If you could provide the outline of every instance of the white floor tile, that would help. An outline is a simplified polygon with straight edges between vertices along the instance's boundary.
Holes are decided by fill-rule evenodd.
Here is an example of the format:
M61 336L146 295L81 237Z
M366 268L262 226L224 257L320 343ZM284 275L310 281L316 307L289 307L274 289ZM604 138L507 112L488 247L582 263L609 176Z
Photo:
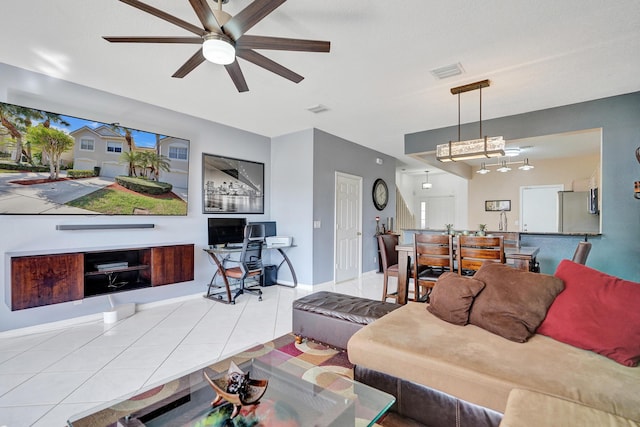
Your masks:
M40 404L55 404L59 403L71 393L91 377L92 372L80 371L76 372L52 373L41 373L36 375L14 388L9 392L0 397L0 407L30 405L35 403Z
M292 327L291 311L293 301L312 292L308 289L274 286L263 288L263 302L252 294L241 295L233 306L201 298L146 309L116 323L107 325L101 322L93 322L50 332L0 339L0 426L64 426L68 417L100 405L107 405L111 400L135 394L139 389L179 375L198 366L215 361L290 332ZM313 292L325 290L360 296L377 300L382 296L382 274L367 274L363 278L339 284L326 284L314 287Z
M34 423L33 422L32 427L62 427L67 425L67 421L74 415L87 411L96 406L95 403L82 403L80 404L60 404L54 407Z
M62 401L62 403L74 403L103 402L113 400L122 396L129 395L137 390L144 384L154 371L153 367L145 369L103 369L89 379Z
M0 374L0 396L2 396L17 386L21 384L31 378L34 374L23 373L21 374L16 373L12 374ZM1 418L0 420L0 426L1 424Z
M35 422L46 414L52 409L54 408L54 405L34 405L32 406L23 406L4 408L0 408L0 426L13 427L28 427L34 425ZM49 426L53 426L55 424L49 424ZM65 426L63 424L58 426Z
M58 349L56 350L52 350L26 351L0 364L0 374L17 373L36 373L40 372L69 354L71 350Z
M150 366L157 366L163 363L173 350L173 346L154 345L156 346L133 346L125 350L109 363L106 365L105 369L135 369L139 368L144 369Z
M63 372L80 370L97 372L108 364L129 347L124 346L104 347L88 347L86 346L75 351L52 365L45 369L46 372Z

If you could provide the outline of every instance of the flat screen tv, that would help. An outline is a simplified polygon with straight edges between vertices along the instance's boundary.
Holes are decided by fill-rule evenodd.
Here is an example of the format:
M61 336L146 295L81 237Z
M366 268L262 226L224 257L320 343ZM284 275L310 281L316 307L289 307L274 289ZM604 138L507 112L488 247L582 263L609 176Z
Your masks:
M247 222L246 218L208 218L208 246L218 246L223 245L227 246L232 245L241 245L244 239L244 233Z
M0 112L3 119L0 125L0 214L47 215L187 215L188 178L190 142L184 139L125 127L117 123L111 124L0 102Z

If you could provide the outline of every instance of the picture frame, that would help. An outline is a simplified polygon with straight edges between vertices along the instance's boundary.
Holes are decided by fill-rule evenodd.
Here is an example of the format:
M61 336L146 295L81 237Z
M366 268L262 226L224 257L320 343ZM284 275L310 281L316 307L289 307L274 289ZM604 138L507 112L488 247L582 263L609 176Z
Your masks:
M203 214L264 214L264 163L211 154L203 153L202 158L202 174Z
M485 203L485 211L511 211L511 200L486 200Z

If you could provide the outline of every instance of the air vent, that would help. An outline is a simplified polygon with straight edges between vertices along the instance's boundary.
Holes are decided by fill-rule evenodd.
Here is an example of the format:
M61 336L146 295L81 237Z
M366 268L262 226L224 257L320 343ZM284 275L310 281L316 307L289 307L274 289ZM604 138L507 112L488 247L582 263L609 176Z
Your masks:
M306 109L311 112L316 114L324 112L329 111L329 108L321 104L318 104L308 108Z
M431 71L432 75L441 80L444 79L462 74L465 71L460 63L456 63L438 68Z

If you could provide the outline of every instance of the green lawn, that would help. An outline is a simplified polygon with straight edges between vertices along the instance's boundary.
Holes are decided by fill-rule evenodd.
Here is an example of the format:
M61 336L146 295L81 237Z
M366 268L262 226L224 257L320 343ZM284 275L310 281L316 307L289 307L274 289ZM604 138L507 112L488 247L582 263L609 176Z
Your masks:
M105 214L112 215L131 215L135 208L148 210L150 215L186 215L187 211L187 205L183 200L175 199L161 199L147 196L140 194L134 194L127 192L105 188L74 200L67 203L67 205Z

